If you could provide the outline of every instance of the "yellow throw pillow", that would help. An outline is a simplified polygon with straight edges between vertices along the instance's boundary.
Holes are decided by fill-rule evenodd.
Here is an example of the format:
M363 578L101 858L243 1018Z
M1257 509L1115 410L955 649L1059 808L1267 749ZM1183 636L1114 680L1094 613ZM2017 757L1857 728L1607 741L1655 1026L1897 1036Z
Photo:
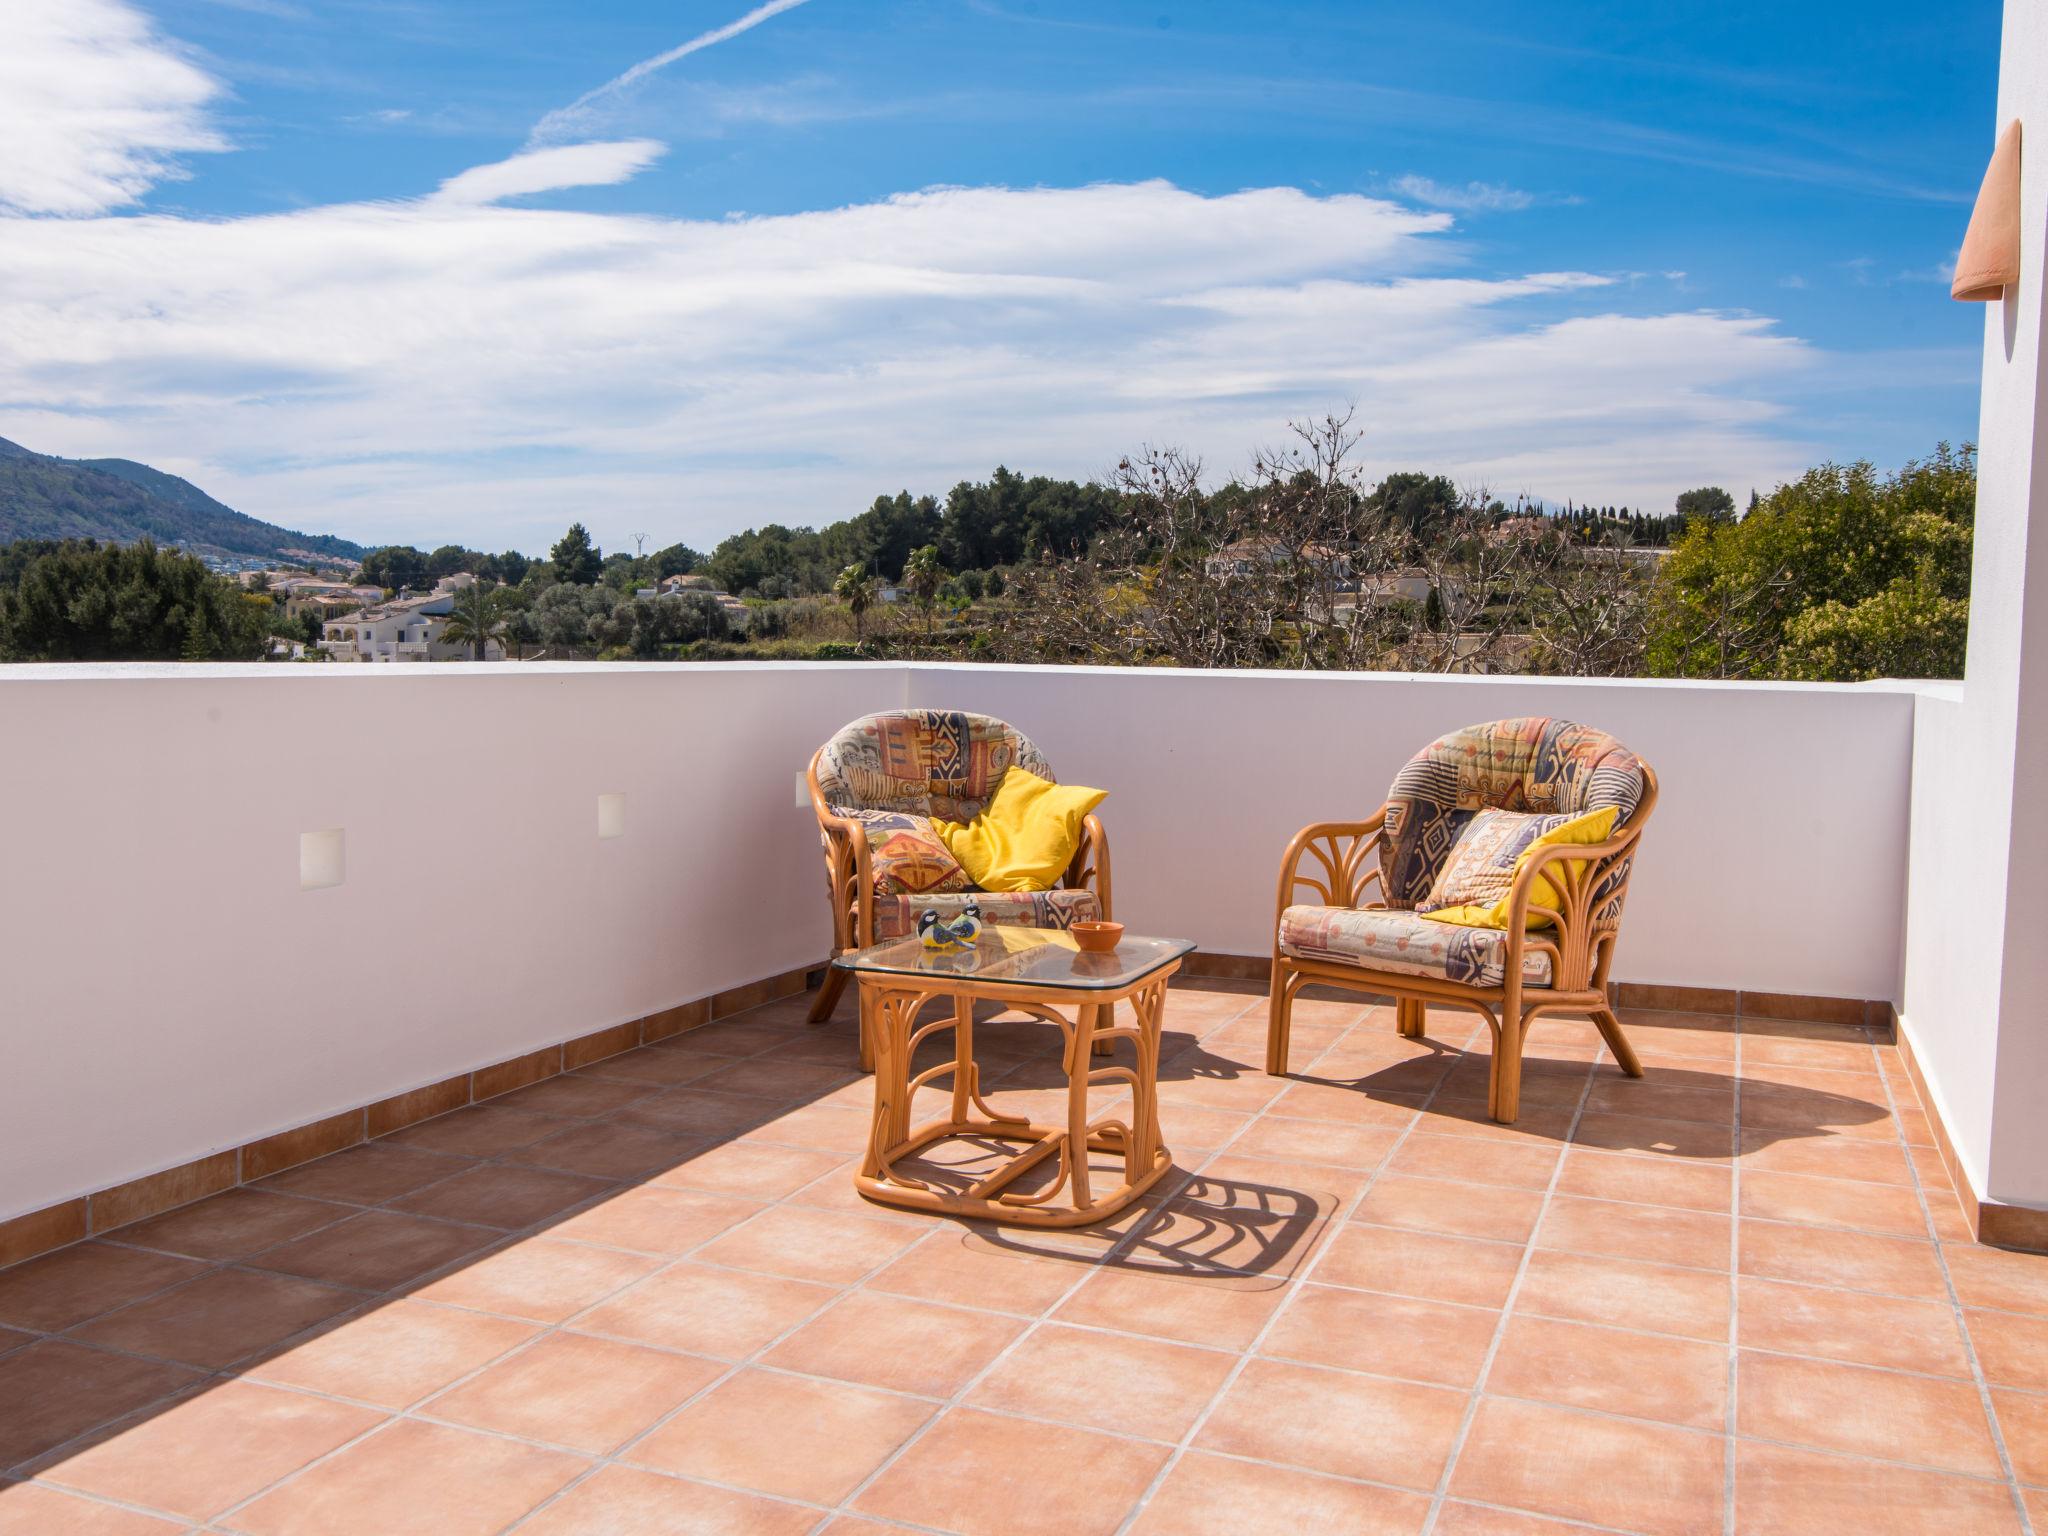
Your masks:
M1504 893L1491 903L1459 903L1454 874L1465 839L1452 849L1443 873L1418 912L1430 920L1461 926L1503 929L1508 926L1513 882L1537 849L1559 845L1592 845L1608 841L1620 811L1611 806L1564 821L1532 839L1516 853L1505 882L1479 874L1473 882L1486 889L1499 889ZM1533 929L1552 925L1552 917L1534 908L1554 905L1562 898L1547 876L1539 875L1534 880L1525 927ZM1512 812L1486 811L1480 817L1537 822L1556 819L1536 816L1520 817ZM1494 828L1494 840L1512 836L1512 828ZM1483 832L1478 841L1488 841L1477 817L1468 832ZM1441 893L1450 899L1447 904L1431 907Z
M982 892L1043 891L1052 888L1073 858L1085 817L1105 798L1107 791L1076 786L1059 786L1018 766L1009 767L981 814L966 824L935 820L932 824L937 836Z

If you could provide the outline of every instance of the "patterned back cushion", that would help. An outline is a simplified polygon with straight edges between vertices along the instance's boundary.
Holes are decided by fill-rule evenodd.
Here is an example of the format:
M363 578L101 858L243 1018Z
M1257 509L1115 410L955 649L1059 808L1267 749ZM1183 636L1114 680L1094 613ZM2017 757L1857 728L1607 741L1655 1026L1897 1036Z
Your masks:
M1023 734L994 717L958 711L914 710L870 715L844 726L823 748L818 763L818 782L828 806L841 816L863 810L890 811L964 822L977 816L1009 767L1017 764L1048 780L1057 781L1040 753Z
M1387 797L1386 839L1382 847L1382 874L1388 907L1412 909L1427 898L1453 846L1477 812L1489 809L1568 816L1615 805L1618 824L1628 820L1641 797L1644 782L1640 761L1608 733L1541 716L1470 726L1440 738L1414 756L1397 775Z
M863 823L869 845L874 891L879 896L971 891L975 888L970 876L936 835L929 817L903 812L864 810L849 813Z

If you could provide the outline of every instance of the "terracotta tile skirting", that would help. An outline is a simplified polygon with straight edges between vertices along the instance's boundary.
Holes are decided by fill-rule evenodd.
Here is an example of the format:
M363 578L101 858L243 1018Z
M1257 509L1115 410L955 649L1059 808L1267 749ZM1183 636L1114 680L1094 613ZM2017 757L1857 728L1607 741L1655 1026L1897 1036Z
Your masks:
M2048 1254L2048 1211L1982 1199L1976 1192L1915 1055L1908 1031L1895 1031L1897 1049L1932 1131L1939 1156L1972 1234L1979 1243Z
M803 967L625 1022L331 1116L55 1205L0 1222L0 1268L310 1161L382 1135L781 998L804 991L816 967Z
M1856 1026L1871 1029L1880 1040L1894 1038L1892 1005L1888 1002L1666 984L1616 982L1611 987L1616 1006L1658 1010L1707 1013ZM1185 958L1181 968L1189 975L1266 982L1270 978L1271 957L1222 954L1198 950Z

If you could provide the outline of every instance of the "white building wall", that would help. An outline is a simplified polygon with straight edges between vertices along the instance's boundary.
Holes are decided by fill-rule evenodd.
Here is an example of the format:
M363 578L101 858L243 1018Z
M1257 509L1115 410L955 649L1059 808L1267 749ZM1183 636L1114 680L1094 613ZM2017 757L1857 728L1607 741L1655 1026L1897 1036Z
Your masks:
M1985 308L1978 495L1969 652L1965 684L1923 689L1916 732L1911 886L1904 974L1904 1023L1977 1194L2010 1203L2048 1207L2048 1119L2040 1108L2048 1084L2048 799L2048 575L2048 392L2043 378L2044 237L2048 237L2048 9L2035 0L2006 5L1999 103L1982 141L1987 158L1997 132L2015 117L2023 123L2022 271L2019 283Z

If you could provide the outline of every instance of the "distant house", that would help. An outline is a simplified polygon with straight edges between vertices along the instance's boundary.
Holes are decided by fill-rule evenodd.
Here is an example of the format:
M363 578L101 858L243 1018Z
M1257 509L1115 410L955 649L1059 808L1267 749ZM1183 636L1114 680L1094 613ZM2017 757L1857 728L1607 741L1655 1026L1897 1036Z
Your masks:
M320 647L332 660L393 663L469 659L473 653L468 645L449 643L442 638L458 591L475 580L466 573L442 579L433 593L397 598L325 621ZM486 647L485 660L504 660L503 647L493 640Z
M1255 538L1237 541L1214 552L1205 561L1205 571L1213 579L1247 578L1268 572L1281 573L1296 563L1296 552L1281 540L1270 538ZM1351 559L1348 553L1326 545L1310 544L1301 549L1299 558L1319 576L1339 582L1347 581L1351 574Z
M745 602L717 587L708 576L694 573L663 578L658 588L636 589L635 596L643 601L703 595L713 600L721 610L732 628L742 630L748 628L751 620L751 611Z

